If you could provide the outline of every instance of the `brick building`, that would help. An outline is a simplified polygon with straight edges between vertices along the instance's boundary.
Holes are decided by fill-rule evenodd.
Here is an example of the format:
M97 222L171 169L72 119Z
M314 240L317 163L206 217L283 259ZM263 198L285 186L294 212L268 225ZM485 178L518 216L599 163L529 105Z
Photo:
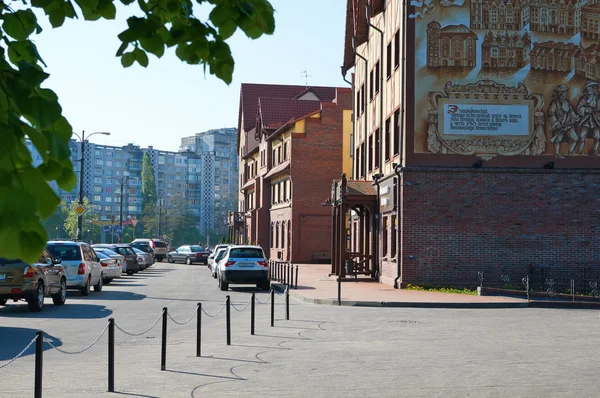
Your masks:
M529 23L530 11L529 0L471 0L470 7L470 25L471 29L485 30L518 31L522 30Z
M518 72L512 77L508 71L500 82L453 71L442 74L430 72L428 32L441 28L433 19L444 13L456 25L470 17L451 7L433 11L430 19L414 17L426 7L403 7L402 1L348 0L342 74L352 73L355 93L370 90L369 69L372 65L393 65L382 69L378 92L371 102L357 95L353 125L354 143L353 174L334 180L332 186L332 273L345 277L347 266L361 279L374 280L400 288L410 285L479 285L479 275L485 275L486 284L506 285L507 275L512 275L511 283L520 286L522 277L529 275L542 283L550 271L560 273L565 280L584 269L600 275L600 238L596 226L600 224L600 199L597 194L600 183L600 158L592 156L569 156L569 142L563 142L547 118L556 114L558 106L573 109L578 102L586 100L575 86L549 85L543 73L536 73L537 78L524 82ZM573 44L535 43L530 56L531 67L543 71L572 71L580 50ZM444 121L467 108L469 121L478 125L480 116L490 112L513 112L516 121L523 117L527 122L504 133L478 129L453 134L454 125ZM386 138L377 145L369 145L369 137L382 130ZM596 47L585 49L585 65L591 65ZM591 154L593 139L583 137L584 155ZM381 50L379 32L368 27L368 21L382 30L385 47ZM561 128L572 128L568 119Z
M591 4L583 8L582 10L581 37L588 39L596 40L600 39L600 3Z
M541 43L534 42L530 55L530 59L531 69L536 70L541 70L549 72L572 72L575 68L575 59L580 49L579 47L571 43L563 43L552 41L548 41Z
M331 229L330 210L321 203L329 194L331 180L343 173L342 148L349 145L350 134L344 134L344 123L349 124L349 111L352 107L351 89L328 87L310 87L279 85L241 84L238 143L240 165L240 192L238 214L242 214L245 221L243 236L237 236L237 241L260 244L270 258L299 262L312 262L314 258L329 258Z
M564 1L548 0L531 0L530 7L531 22L530 27L531 31L545 32L559 34L575 35L581 31L582 17L582 10L589 0L568 0Z
M449 25L442 27L440 23L436 21L431 21L427 27L427 41L428 45L427 50L428 66L433 67L474 67L476 60L476 47L477 35L464 25Z
M496 33L490 31L486 34L482 43L482 66L485 68L521 68L529 64L530 60L531 42L529 34L525 31L523 34L506 32Z
M577 75L585 77L592 80L600 80L600 46L596 43L579 50L576 56L576 67L575 72Z

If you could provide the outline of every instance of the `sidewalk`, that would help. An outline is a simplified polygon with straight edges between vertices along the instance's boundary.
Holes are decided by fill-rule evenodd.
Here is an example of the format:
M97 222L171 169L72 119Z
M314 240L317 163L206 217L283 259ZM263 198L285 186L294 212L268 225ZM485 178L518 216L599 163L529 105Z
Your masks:
M376 282L342 282L341 287L341 305L352 306L393 307L419 307L442 308L506 308L529 307L527 299L495 296L482 296L396 289L390 286ZM329 277L330 264L299 264L298 283L298 289L290 289L290 296L305 302L320 304L338 305L338 285L335 276Z

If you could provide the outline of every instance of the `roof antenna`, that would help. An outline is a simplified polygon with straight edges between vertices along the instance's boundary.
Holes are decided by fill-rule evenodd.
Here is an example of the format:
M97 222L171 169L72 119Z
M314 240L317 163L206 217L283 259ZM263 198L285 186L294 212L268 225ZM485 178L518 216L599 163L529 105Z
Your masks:
M304 71L299 72L304 75L305 81L305 87L308 88L308 77L312 77L314 75L309 75L307 70L302 70Z

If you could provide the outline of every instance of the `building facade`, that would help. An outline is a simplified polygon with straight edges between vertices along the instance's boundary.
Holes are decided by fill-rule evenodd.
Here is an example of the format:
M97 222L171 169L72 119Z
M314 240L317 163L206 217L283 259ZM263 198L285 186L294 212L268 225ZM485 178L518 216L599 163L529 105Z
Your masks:
M470 7L470 25L471 29L483 30L516 31L520 31L529 23L530 17L530 7L529 0L471 0Z
M531 69L549 72L572 72L575 68L575 59L580 50L579 47L571 43L564 43L553 41L548 41L540 43L535 42L530 54Z
M576 74L591 80L600 81L600 45L596 43L580 50L576 56Z
M503 32L495 33L490 31L486 34L482 44L482 67L487 68L522 68L529 64L530 60L531 42L529 34L525 31L524 34Z
M600 4L596 3L597 4L591 4L587 6L582 9L582 14L581 33L582 37L587 39L596 40L600 39Z
M329 209L322 205L330 190L329 182L343 171L342 151L350 148L350 118L352 100L350 89L327 87L311 87L280 85L242 84L240 96L240 112L238 141L240 194L238 211L231 217L232 240L242 243L249 243L261 245L270 258L298 262L312 262L316 259L329 259L331 227ZM348 161L345 165L350 173L350 166Z
M530 30L533 31L553 33L557 34L574 35L581 31L582 21L582 10L589 0L566 0L561 1L549 0L531 0L530 7L531 19Z
M471 30L464 25L449 25L442 27L439 22L433 21L428 24L427 29L427 65L434 68L441 67L473 67L476 61L477 55L476 45L477 37Z

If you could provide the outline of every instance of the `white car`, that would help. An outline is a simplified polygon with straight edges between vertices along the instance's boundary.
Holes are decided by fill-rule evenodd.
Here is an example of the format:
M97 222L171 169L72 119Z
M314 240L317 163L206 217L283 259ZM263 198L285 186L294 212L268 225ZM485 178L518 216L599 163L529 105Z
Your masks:
M104 252L95 250L98 257L99 257L101 266L103 269L103 284L110 284L114 279L122 277L122 269L116 258L113 258L108 254Z
M211 261L210 266L212 277L216 279L217 277L217 271L219 262L222 260L227 252L227 246L219 248L220 249L215 248L215 254Z
M217 277L220 290L224 291L228 290L230 283L237 284L256 284L257 288L268 290L270 289L270 280L268 263L261 247L257 246L240 245L238 246L229 246L225 255L218 263L217 270Z
M99 252L106 254L117 261L118 266L121 268L121 273L123 274L127 273L127 263L125 258L123 255L119 254L114 251L107 248L97 247L93 247L93 248L96 253L101 253Z
M67 288L78 289L83 296L88 296L93 285L95 292L101 292L103 285L103 269L100 264L100 260L90 245L84 242L64 241L49 241L47 244L47 250L51 253L54 258L60 258L64 267L67 280Z

